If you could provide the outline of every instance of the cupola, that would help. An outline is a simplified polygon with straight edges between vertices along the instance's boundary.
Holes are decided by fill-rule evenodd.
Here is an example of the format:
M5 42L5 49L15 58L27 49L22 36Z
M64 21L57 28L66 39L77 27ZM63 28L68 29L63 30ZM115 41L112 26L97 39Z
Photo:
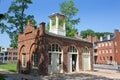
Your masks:
M59 13L55 13L49 16L50 20L50 27L49 32L50 32L60 35L66 36L66 32L65 23L65 15Z

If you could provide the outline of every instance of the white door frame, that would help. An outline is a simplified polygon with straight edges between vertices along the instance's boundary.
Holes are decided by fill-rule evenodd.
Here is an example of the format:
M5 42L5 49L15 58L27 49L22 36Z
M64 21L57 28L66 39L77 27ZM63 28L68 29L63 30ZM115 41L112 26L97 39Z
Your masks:
M91 69L90 51L87 54L86 52L82 52L82 68L83 70L90 70ZM85 62L85 60L87 61ZM88 62L88 63L85 63ZM84 49L84 48L83 48ZM87 60L86 59L87 59ZM85 65L86 64L86 65Z
M48 73L53 74L53 73L63 73L63 53L62 52L53 52L53 51L49 51L48 54L51 53L51 65L48 65ZM58 54L61 54L61 64L59 64L59 55ZM56 67L57 70L56 72L53 69ZM54 63L55 61L52 60L56 60L56 63ZM54 59L55 57L56 59ZM56 54L57 54L57 55ZM56 55L56 56L55 55Z
M72 70L72 55L75 54L77 55L76 64L76 72L80 71L79 70L79 62L78 58L79 58L78 52L68 52L68 72L75 72L73 71Z

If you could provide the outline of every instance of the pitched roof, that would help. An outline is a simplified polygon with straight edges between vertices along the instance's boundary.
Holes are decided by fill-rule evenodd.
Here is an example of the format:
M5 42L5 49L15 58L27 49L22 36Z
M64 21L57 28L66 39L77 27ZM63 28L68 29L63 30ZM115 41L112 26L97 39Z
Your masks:
M80 39L73 37L64 36L56 34L49 32L45 32L46 34L52 36L62 38L68 39L72 40L85 42L90 43L92 43L86 40Z

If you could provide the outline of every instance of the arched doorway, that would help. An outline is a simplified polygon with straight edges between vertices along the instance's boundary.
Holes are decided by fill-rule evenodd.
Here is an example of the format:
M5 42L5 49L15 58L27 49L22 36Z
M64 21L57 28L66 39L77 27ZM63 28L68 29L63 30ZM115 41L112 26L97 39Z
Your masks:
M87 49L86 47L82 49L82 69L85 70L90 70L91 69L90 62L90 50L89 52L88 47Z
M68 72L71 72L78 71L78 65L79 67L78 60L78 53L76 48L72 45L68 48Z
M61 48L58 44L51 44L49 47L48 53L48 57L49 61L48 59L49 63L48 61L49 65L48 68L48 72L49 74L56 73L62 73L63 71L63 56Z

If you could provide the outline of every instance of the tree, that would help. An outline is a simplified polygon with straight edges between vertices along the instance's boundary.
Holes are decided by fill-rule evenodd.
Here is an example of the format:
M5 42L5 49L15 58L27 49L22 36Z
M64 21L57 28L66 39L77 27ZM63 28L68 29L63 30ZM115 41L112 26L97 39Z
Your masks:
M17 46L18 32L23 32L24 29L28 20L34 21L33 22L34 25L36 23L34 19L34 16L32 15L27 15L25 14L25 10L28 9L28 4L32 4L32 1L30 0L14 0L11 4L7 12L5 14L4 12L5 18L0 21L1 22L0 25L1 26L0 29L2 33L5 32L7 32L8 33L11 40L11 42L10 46L16 48L14 47L18 47Z
M83 38L87 38L87 35L95 36L95 32L93 30L89 29L83 31L81 31L80 34Z
M111 34L110 32L94 32L93 30L89 29L85 30L84 30L80 32L80 34L83 38L87 38L87 35L96 36L97 36L97 37L99 40L101 36L103 36Z
M101 36L103 36L111 34L110 32L96 32L95 34L98 38L99 40Z
M0 14L0 19L4 18L4 15L2 14Z
M0 53L1 51L1 45L0 47Z
M66 32L67 36L74 36L75 32L77 32L77 29L75 29L75 25L79 23L80 22L80 18L74 19L73 18L76 14L78 12L78 8L76 8L74 2L71 0L70 0L60 3L60 12L66 16Z

